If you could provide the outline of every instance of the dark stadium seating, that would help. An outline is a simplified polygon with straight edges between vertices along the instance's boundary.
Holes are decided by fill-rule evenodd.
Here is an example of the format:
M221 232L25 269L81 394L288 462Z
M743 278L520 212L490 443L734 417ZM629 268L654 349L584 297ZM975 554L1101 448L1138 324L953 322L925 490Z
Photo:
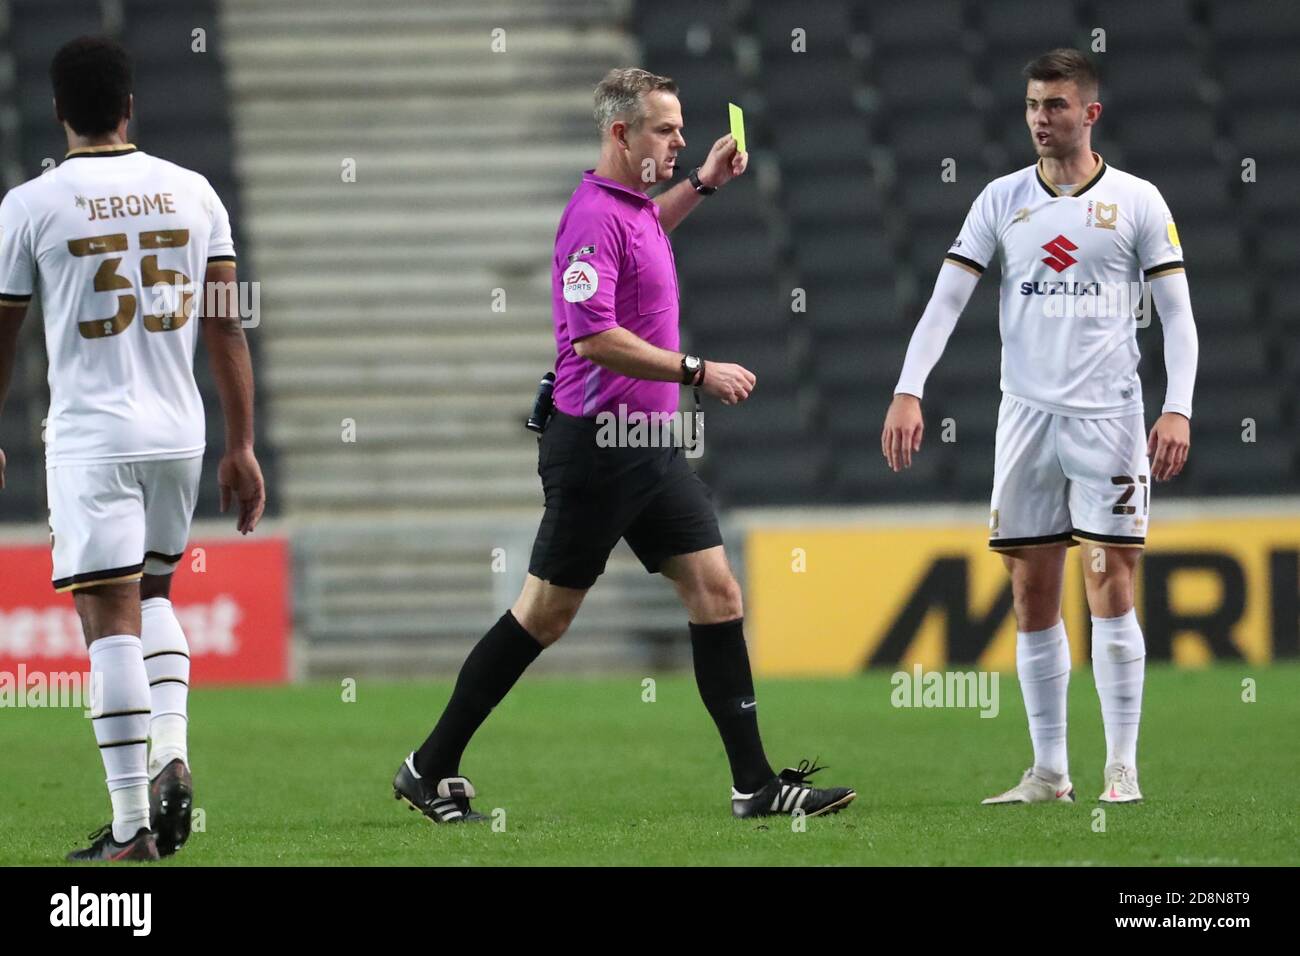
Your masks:
M139 148L207 175L230 213L240 257L240 280L257 279L241 228L241 205L234 168L235 155L215 1L181 0L164 4L143 0L126 0L121 6L120 40L132 51L136 66L136 113L130 132ZM66 147L64 134L53 119L48 67L55 51L73 36L105 33L105 6L96 0L11 0L8 33L0 33L0 54L12 54L16 67L15 104L20 121L14 148L17 176L3 184L6 189L41 172L44 159L62 160ZM8 478L0 521L42 520L46 513L40 426L48 404L43 343L38 303L26 325L16 377L0 430L8 457ZM196 375L206 408L208 439L205 473L213 477L222 448L223 429L220 406L201 346L196 360ZM210 479L202 484L197 514L204 518L218 514L216 483ZM274 461L271 447L259 438L259 458L271 481ZM206 30L206 53L192 50L193 30ZM256 367L260 366L257 336L248 336Z
M1035 0L922 0L893 4L728 1L714 4L637 2L632 24L643 39L646 68L690 78L683 101L688 131L724 129L726 100L759 106L746 114L754 163L779 172L764 190L733 190L716 204L744 206L745 232L721 232L693 221L673 238L682 277L683 324L694 342L726 346L718 357L766 368L747 415L772 421L772 430L719 412L712 420L727 457L706 455L701 468L728 505L796 501L988 500L998 399L997 266L988 269L926 390L928 445L906 478L886 472L878 451L879 429L912 327L927 299L938 267L973 198L988 180L1032 162L1020 96L1023 63L1054 45L1091 46L1096 28L1104 29L1106 52L1098 54L1105 110L1093 144L1112 164L1157 183L1180 226L1201 341L1192 458L1182 478L1161 488L1161 495L1294 492L1300 487L1300 431L1295 420L1300 377L1300 306L1281 286L1300 254L1300 191L1293 183L1300 143L1288 92L1300 88L1300 5L1254 0L1224 5L1175 0L1040 3ZM1148 424L1159 414L1165 382L1159 321L1138 331ZM750 288L729 298L735 309L761 309L747 337L734 334L745 321L732 310L720 321L714 262L728 289ZM1241 419L1250 417L1264 436L1254 445L1241 442ZM809 54L791 52L791 29L805 28ZM788 364L777 397L764 390L782 359ZM940 421L953 418L958 441L939 442ZM1258 182L1241 182L1241 160L1255 159ZM806 313L787 309L793 288L805 292ZM941 181L941 162L956 159L956 182ZM673 39L695 29L695 49ZM742 461L761 476L737 478ZM803 465L793 459L811 447L817 452ZM701 46L704 30L718 42Z

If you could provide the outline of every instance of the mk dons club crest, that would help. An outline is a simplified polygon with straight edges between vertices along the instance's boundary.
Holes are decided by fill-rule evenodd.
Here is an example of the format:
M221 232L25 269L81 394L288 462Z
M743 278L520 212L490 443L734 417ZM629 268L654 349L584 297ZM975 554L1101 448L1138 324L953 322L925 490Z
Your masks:
M1115 230L1118 217L1118 203L1111 204L1099 202L1092 202L1088 207L1086 225Z

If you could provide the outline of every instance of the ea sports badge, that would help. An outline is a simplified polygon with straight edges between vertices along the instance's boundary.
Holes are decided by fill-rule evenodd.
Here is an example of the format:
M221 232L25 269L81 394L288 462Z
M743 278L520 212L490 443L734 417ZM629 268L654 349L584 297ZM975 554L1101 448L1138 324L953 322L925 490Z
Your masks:
M576 261L563 272L563 298L569 302L581 302L589 299L597 292L599 280L598 274L594 266L590 262Z

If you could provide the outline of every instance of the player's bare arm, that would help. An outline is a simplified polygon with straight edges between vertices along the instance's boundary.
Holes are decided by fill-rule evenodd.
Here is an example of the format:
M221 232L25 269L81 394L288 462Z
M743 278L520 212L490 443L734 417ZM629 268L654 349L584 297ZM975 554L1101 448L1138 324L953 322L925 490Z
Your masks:
M236 288L236 268L232 265L214 265L207 270L205 303L213 305L212 314L204 314L201 329L222 407L225 426L226 449L219 466L220 510L225 514L233 496L239 503L237 528L243 535L252 532L264 512L266 497L263 476L253 450L253 404L254 388L251 358L234 297L228 293Z
M652 381L681 381L683 354L652 345L627 329L614 328L574 341L574 350L580 356L621 375ZM734 405L748 398L756 383L754 374L736 364L706 361L695 382L704 392L728 405Z
M19 331L27 310L26 304L20 305L0 305L0 415L2 415L10 384L17 351ZM5 487L5 472L6 458L2 448L0 449L0 491Z
M717 189L744 173L748 163L748 153L739 152L734 138L730 133L715 141L708 156L698 171L698 180L706 189ZM686 180L667 190L654 200L660 209L660 223L665 232L670 232L705 198L690 181Z

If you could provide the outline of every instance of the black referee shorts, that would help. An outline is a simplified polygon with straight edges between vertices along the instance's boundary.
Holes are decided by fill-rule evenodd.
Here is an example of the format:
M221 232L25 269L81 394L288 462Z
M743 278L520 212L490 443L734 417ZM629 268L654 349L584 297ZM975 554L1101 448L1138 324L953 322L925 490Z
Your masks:
M532 551L529 573L558 586L588 589L604 571L609 556L619 539L624 538L650 574L658 572L666 559L723 544L709 490L690 467L681 448L647 448L597 447L597 421L555 412L540 441L538 470L545 494L545 510Z

